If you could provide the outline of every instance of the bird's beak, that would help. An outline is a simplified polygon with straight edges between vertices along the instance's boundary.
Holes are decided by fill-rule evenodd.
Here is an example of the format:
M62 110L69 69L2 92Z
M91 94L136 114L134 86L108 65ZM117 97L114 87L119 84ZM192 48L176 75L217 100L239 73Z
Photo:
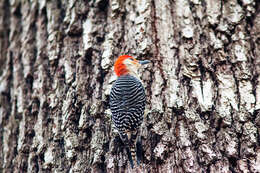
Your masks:
M143 61L139 61L139 64L143 65L146 64L150 63L152 61L146 60L141 60Z

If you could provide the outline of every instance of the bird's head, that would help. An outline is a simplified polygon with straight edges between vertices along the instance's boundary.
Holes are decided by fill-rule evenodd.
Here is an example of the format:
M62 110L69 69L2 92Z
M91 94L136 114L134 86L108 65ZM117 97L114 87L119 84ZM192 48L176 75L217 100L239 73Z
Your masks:
M119 56L114 65L114 70L117 76L125 75L129 74L131 75L138 76L137 73L138 69L144 64L150 63L150 61L148 60L139 61L132 57L128 55L121 55L123 56Z

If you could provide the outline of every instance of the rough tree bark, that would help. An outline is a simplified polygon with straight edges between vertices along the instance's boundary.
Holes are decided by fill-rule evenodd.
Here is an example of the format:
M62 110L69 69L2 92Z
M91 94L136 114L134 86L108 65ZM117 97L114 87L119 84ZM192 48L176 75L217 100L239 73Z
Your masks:
M0 172L6 173L13 172L123 172L129 170L126 157L117 151L114 139L116 135L112 130L108 102L109 91L115 78L112 67L117 55L128 54L140 59L150 59L153 63L141 71L141 77L145 86L148 102L141 134L144 148L144 162L139 171L152 172L260 172L260 33L260 3L256 0L98 0L47 0L0 0Z

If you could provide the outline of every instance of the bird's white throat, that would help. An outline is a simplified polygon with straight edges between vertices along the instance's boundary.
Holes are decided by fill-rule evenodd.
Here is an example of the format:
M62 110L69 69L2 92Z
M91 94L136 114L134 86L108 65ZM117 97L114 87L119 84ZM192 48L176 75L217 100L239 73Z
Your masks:
M127 69L129 72L129 74L139 79L140 79L140 77L138 73L138 69L139 69L141 65L137 63L135 63L131 60L130 59L126 59L123 63L125 64Z

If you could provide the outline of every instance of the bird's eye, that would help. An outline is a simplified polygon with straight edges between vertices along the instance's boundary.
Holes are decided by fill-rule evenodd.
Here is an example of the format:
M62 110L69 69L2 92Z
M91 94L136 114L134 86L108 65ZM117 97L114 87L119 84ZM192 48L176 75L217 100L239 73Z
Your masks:
M132 58L128 58L132 61L134 61L134 59Z

